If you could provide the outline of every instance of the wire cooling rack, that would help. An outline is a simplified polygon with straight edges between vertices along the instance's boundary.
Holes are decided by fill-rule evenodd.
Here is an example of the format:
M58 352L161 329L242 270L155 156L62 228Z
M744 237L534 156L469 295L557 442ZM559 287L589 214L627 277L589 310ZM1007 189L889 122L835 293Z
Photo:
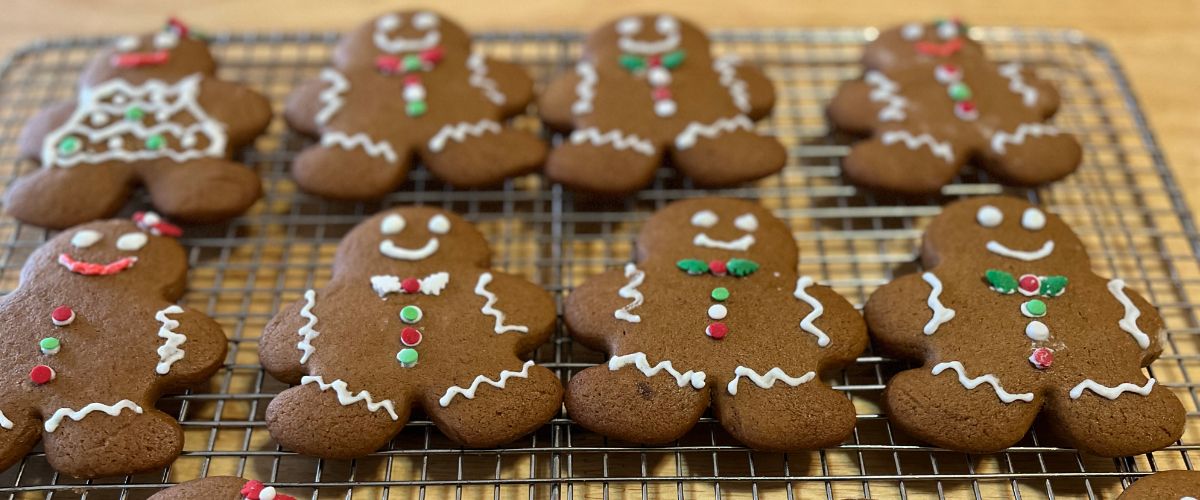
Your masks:
M53 473L39 449L0 476L0 498L144 498L166 484L217 474L242 474L280 484L302 498L642 498L670 496L680 498L969 498L1114 497L1135 478L1155 470L1189 468L1200 444L1196 410L1200 400L1200 323L1193 300L1200 292L1200 237L1125 78L1108 48L1075 32L974 28L972 35L986 42L994 59L1023 61L1059 85L1064 104L1055 122L1082 138L1085 165L1067 180L1040 190L1006 190L982 172L967 171L936 198L896 201L861 192L841 181L840 166L848 142L829 135L822 108L841 80L857 76L860 45L877 33L869 28L719 32L715 37L717 53L737 53L760 64L776 83L780 100L773 117L761 126L781 136L791 154L784 172L743 188L701 192L668 168L661 170L652 187L626 201L605 203L576 197L534 175L512 180L495 190L463 192L446 187L418 168L404 187L379 203L330 203L296 192L286 167L306 141L286 131L281 119L242 157L263 175L267 194L251 213L226 225L190 227L182 241L190 250L190 288L184 302L220 320L231 340L228 362L206 387L162 400L159 407L178 416L186 432L185 453L170 469L123 478L83 482ZM1191 421L1181 443L1150 455L1104 460L1054 446L1035 431L1003 454L974 456L932 448L895 432L877 405L886 380L906 365L868 352L830 381L858 407L858 430L843 446L814 452L786 454L752 452L738 445L709 417L671 447L644 447L610 441L581 429L564 413L530 436L499 450L463 450L454 446L419 414L388 448L356 461L323 461L282 451L270 440L263 419L267 401L285 387L262 372L255 354L261 329L279 307L329 279L331 259L338 240L366 215L395 204L431 204L454 210L474 221L493 243L496 265L542 284L560 299L587 277L630 259L635 232L652 212L673 200L707 194L757 198L790 223L801 246L801 271L831 285L857 305L895 275L913 271L921 231L942 202L962 196L1006 191L1044 204L1070 222L1088 246L1099 274L1122 277L1161 308L1168 328L1163 357L1152 366L1153 376L1181 396ZM35 166L17 158L15 141L23 122L39 108L72 96L80 67L106 39L71 39L36 44L14 54L0 72L0 178L4 183ZM279 110L286 92L327 63L337 34L219 35L213 44L225 78L243 81L268 94ZM578 33L510 33L482 35L478 49L525 64L541 83L570 67L580 51ZM23 260L49 233L0 218L0 290L14 289ZM535 357L566 380L577 371L603 360L602 355L577 347L561 331ZM536 119L524 116L518 124L537 129Z

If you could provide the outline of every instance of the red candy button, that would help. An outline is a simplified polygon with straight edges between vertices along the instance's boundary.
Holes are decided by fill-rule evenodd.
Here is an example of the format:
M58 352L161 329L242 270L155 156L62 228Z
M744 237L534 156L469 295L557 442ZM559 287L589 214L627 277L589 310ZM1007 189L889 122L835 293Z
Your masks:
M422 83L419 75L408 75L403 78L404 85L408 86L415 85L419 85Z
M666 87L657 87L652 92L652 98L655 100L663 100L671 98L671 94L670 90Z
M401 282L401 286L405 293L411 294L416 293L420 290L420 283L418 279L414 278L406 278Z
M259 495L264 487L262 482L255 480L249 480L243 487L240 492L244 496L250 498L258 498Z
M727 327L724 323L720 322L716 322L709 325L706 329L706 335L718 340L723 338L727 335L728 331Z
M407 346L415 346L419 344L423 338L421 332L415 328L411 327L405 327L401 333L401 342Z
M35 384L40 385L46 384L54 379L56 375L53 369L45 365L36 365L30 372L30 378Z
M1026 292L1033 293L1038 291L1040 287L1040 281L1038 277L1027 273L1019 278L1019 287Z
M1054 358L1053 353L1050 349L1042 347L1034 350L1029 359L1034 366L1040 369L1044 369L1051 366Z
M712 274L720 276L727 274L727 267L725 261L715 260L709 263L709 268Z
M70 324L74 321L75 317L73 310L69 307L64 305L65 306L60 306L54 309L51 314L52 322L57 326L65 326Z

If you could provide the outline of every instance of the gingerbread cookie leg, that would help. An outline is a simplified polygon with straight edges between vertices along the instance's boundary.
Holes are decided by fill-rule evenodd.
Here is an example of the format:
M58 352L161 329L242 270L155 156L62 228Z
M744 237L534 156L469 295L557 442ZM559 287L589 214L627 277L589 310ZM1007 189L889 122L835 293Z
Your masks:
M1062 132L1054 126L1038 123L1021 123L1010 129L995 131L991 136L983 154L985 167L991 172L1012 182L1027 184L1040 184L1060 179L1074 171L1079 164L1082 153L1081 147L1074 136Z
M754 131L753 122L743 114L730 118L721 118L708 123L692 122L675 138L671 153L677 167L699 185L730 185L761 178L779 171L786 162L786 150L780 142L772 137L760 135Z
M1111 374L1099 381L1085 378L1069 390L1054 393L1047 407L1049 423L1054 435L1062 437L1078 449L1096 455L1110 457L1141 454L1163 448L1178 440L1183 430L1185 413L1179 401L1168 389L1139 373L1122 377L1118 374Z
M546 174L552 180L563 184L572 189L604 194L622 194L638 190L651 182L663 156L662 147L643 137L617 129L602 129L595 126L573 130L564 142L550 153L546 162ZM595 175L599 171L607 171L607 175Z
M422 161L438 177L458 187L484 187L496 184L506 178L532 172L541 166L546 154L546 145L532 134L512 129L492 120L484 119L473 122L461 122L443 126L419 151Z
M915 133L905 130L885 130L865 141L856 144L843 162L844 174L856 184L900 193L917 194L938 192L942 186L950 182L968 159L966 149L928 133Z
M723 385L714 385L715 408L722 426L740 441L755 449L785 451L801 449L815 449L839 444L855 425L855 411L852 403L843 395L819 383L813 371L789 373L778 367L755 368L739 366L735 374L729 374L731 381Z
M301 385L284 391L270 402L265 417L273 438L285 448L307 455L331 458L352 458L367 455L386 445L408 421L412 403L407 394L393 399L370 393L343 380L319 376L303 376Z
M372 137L362 132L351 134L339 131L326 131L321 135L319 144L306 148L291 166L294 179L303 190L326 197L351 200L366 200L379 198L394 190L404 179L410 167L412 153L406 145L394 143L384 138Z
M86 403L78 407L60 408L46 415L44 445L48 460L55 469L75 477L86 478L122 475L132 470L145 471L163 467L171 463L181 453L183 445L183 433L173 417L155 409L152 403L125 400Z
M16 179L6 194L5 203L8 213L25 222L49 228L60 229L84 222L110 216L118 212L128 199L135 181L135 172L130 165L116 162L66 168L60 167L41 168L39 171Z
M0 470L5 470L20 461L34 446L41 435L42 428L40 422L28 414L25 409L14 406L0 408Z
M652 444L664 444L678 439L695 425L709 405L709 391L705 373L674 366L671 361L650 359L645 353L637 352L612 357L607 364L588 368L572 377L569 383L565 402L568 413L583 427L606 436L637 443ZM639 394L640 398L630 398L629 394Z
M480 360L470 365L484 371L474 377L459 377L444 389L427 392L422 401L423 408L441 431L456 442L465 446L478 448L498 446L510 442L535 430L554 416L559 411L563 388L558 378L552 371L531 361L522 361L514 358L498 364L493 360Z
M211 222L227 219L242 213L256 202L261 193L261 181L256 171L241 164L218 158L204 158L181 163L166 161L137 164L137 171L149 193L156 208L171 218L192 222Z

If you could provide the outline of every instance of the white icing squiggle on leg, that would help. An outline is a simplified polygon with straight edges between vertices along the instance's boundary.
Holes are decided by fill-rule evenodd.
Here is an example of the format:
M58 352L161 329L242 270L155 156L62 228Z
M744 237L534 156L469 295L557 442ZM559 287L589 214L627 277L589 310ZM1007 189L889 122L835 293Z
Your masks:
M466 65L470 72L468 83L472 86L478 88L488 100L498 106L504 105L506 101L506 97L498 88L495 80L488 76L488 68L486 59L482 53L475 52L471 54L466 61Z
M593 111L593 102L595 95L594 88L597 81L597 75L593 65L586 62L581 62L576 65L575 70L580 79L575 88L577 99L572 106L572 110L573 114L578 115L587 114Z
M569 143L576 144L590 143L595 146L609 146L619 151L632 150L647 156L653 156L656 150L654 146L649 140L643 139L635 134L625 134L618 130L611 130L602 134L596 127L589 127L582 129L574 130L569 137Z
M493 120L484 119L474 123L466 122L461 122L454 124L445 125L429 140L428 147L430 151L436 153L442 151L445 147L448 141L452 141L460 143L465 141L469 136L480 137L486 133L499 134L502 130L501 125Z
M897 121L903 121L906 117L905 108L908 102L905 98L894 94L900 88L895 82L886 77L883 73L876 71L868 71L864 77L864 82L873 87L868 98L874 102L883 102L887 104L879 111L878 120L882 122Z
M73 410L69 408L61 408L55 411L44 423L44 428L46 432L53 432L61 425L63 418L69 418L74 421L78 422L90 414L99 411L111 416L118 416L122 410L127 409L132 411L136 414L142 414L144 409L127 398L112 405L108 405L100 403L91 403L78 410Z
M998 154L1006 154L1006 144L1020 145L1025 142L1026 137L1038 137L1059 135L1060 131L1055 127L1040 123L1022 123L1011 133L1000 131L996 131L993 135L991 141L991 147L994 152Z
M675 139L675 148L681 150L685 150L694 146L700 136L711 139L723 134L741 130L750 131L754 126L750 119L744 115L738 115L731 118L722 118L708 124L704 124L697 122L691 122L685 128Z
M1086 379L1082 382L1071 389L1068 393L1072 399L1077 399L1082 396L1084 390L1090 390L1101 396L1111 400L1115 399L1125 392L1130 392L1145 396L1149 395L1157 380L1151 377L1145 384L1141 386L1131 383L1123 383L1113 387L1105 386L1090 379Z
M467 399L474 399L476 390L480 385L485 383L494 387L501 389L505 389L507 380L511 378L528 378L529 374L529 368L535 364L532 360L524 362L522 370L518 371L502 370L497 379L491 379L482 375L478 375L473 381L468 388L465 389L459 386L451 386L439 400L440 406L447 407L453 400L456 395L461 395Z
M322 134L320 142L321 146L329 148L335 146L349 151L359 147L369 156L375 158L381 157L389 163L395 164L398 160L398 156L390 143L385 140L374 141L364 133L350 135L337 131L330 131Z
M398 421L399 417L395 411L393 401L386 399L376 402L368 391L364 390L354 393L349 390L347 384L344 380L338 379L330 383L326 383L321 376L304 376L301 380L301 385L307 385L314 382L322 392L332 389L336 393L339 403L343 406L349 406L359 402L365 402L369 411L376 412L382 408L387 412L393 421Z
M760 388L767 389L771 388L776 381L780 381L792 387L795 387L812 380L816 374L812 371L805 373L798 377L792 377L786 374L781 368L777 367L772 368L764 374L760 375L753 369L743 366L739 366L735 368L735 378L728 383L727 390L730 395L736 395L738 391L737 387L740 379L744 377L751 381Z
M740 58L734 55L728 55L716 59L713 64L713 69L718 72L720 82L728 91L736 107L743 113L748 113L751 109L746 82L737 77L737 65L741 63Z
M0 411L0 428L8 430L12 430L14 427L14 423L6 417L2 411Z
M959 382L968 390L973 389L985 383L991 385L999 399L1006 403L1011 403L1018 400L1029 402L1033 401L1034 393L1010 393L1001 386L1000 382L996 376L992 374L985 374L974 378L970 378L966 375L964 366L958 361L952 361L936 364L932 370L932 374L936 376L948 369L955 371L958 375Z
M486 300L481 310L483 314L495 317L495 325L494 330L496 334L500 334L514 331L524 333L528 333L528 327L521 325L508 325L504 324L506 315L493 307L499 298L485 287L493 280L493 275L489 272L485 272L480 275L474 291L477 295L485 298Z
M185 357L185 352L178 347L187 342L187 336L173 331L181 325L179 321L168 318L167 314L181 314L185 311L177 305L172 305L156 313L155 317L161 324L157 335L165 340L164 344L158 347L157 353L161 359L156 367L156 373L163 375L167 374L174 363Z
M916 150L923 146L928 147L934 156L943 159L946 163L951 164L954 162L954 155L953 150L949 142L942 141L938 141L929 134L922 134L915 136L909 132L904 130L894 130L885 132L881 135L881 142L885 145L890 145L902 142L909 150Z
M814 325L814 321L822 315L824 311L823 306L818 300L806 292L806 288L814 284L813 278L807 276L803 276L798 279L794 295L798 299L803 301L812 307L812 311L801 321L800 325L801 329L817 337L817 342L820 347L828 346L830 342L828 335L822 330Z
M956 313L955 310L945 307L940 300L940 295L943 290L943 286L940 280L931 272L926 272L922 274L922 279L928 283L932 288L927 300L927 303L932 312L931 318L924 327L923 331L925 335L933 335L941 325L953 319Z
M614 316L618 319L633 323L638 323L642 320L639 315L629 312L643 305L644 296L637 288L643 283L645 276L645 272L637 268L635 264L631 263L627 263L624 270L625 277L629 279L626 285L619 289L618 294L621 298L632 299L630 303L614 311Z
M674 368L669 360L664 360L653 366L649 364L646 354L642 351L610 358L608 365L609 371L615 371L625 366L632 364L648 378L655 375L664 370L673 377L680 388L690 384L694 389L702 389L705 384L706 376L704 372L691 370L681 373Z
M301 309L299 315L308 321L298 329L298 334L303 338L297 343L296 347L303 352L300 359L300 364L304 365L316 349L310 344L313 339L320 335L320 332L314 329L319 319L312 312L312 308L315 306L316 294L314 290L310 289L305 292L304 297L306 303Z
M1142 349L1147 349L1150 345L1150 337L1137 326L1137 319L1142 315L1140 311L1124 292L1125 282L1120 279L1113 279L1107 283L1108 290L1113 296L1124 308L1124 317L1118 321L1119 327L1131 335Z
M349 82L341 73L334 69L330 68L324 68L320 74L320 79L329 83L329 86L318 94L318 100L322 103L322 107L316 114L314 118L315 123L322 125L327 124L330 119L340 110L344 103L342 96L349 88Z

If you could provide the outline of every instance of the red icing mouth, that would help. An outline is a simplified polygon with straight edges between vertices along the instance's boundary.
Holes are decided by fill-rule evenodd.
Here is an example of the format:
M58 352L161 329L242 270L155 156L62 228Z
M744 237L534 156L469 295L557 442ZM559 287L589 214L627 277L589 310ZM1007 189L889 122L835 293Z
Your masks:
M123 271L133 266L137 259L136 257L125 257L107 264L99 264L76 260L66 253L61 253L58 258L58 262L72 272L86 276L105 275L114 275Z
M928 42L923 40L915 42L915 49L921 54L938 57L948 57L958 52L963 46L963 41L961 37L957 37L943 43Z
M133 52L114 55L111 61L114 66L122 68L132 68L165 64L169 59L169 51L165 50L151 52Z

